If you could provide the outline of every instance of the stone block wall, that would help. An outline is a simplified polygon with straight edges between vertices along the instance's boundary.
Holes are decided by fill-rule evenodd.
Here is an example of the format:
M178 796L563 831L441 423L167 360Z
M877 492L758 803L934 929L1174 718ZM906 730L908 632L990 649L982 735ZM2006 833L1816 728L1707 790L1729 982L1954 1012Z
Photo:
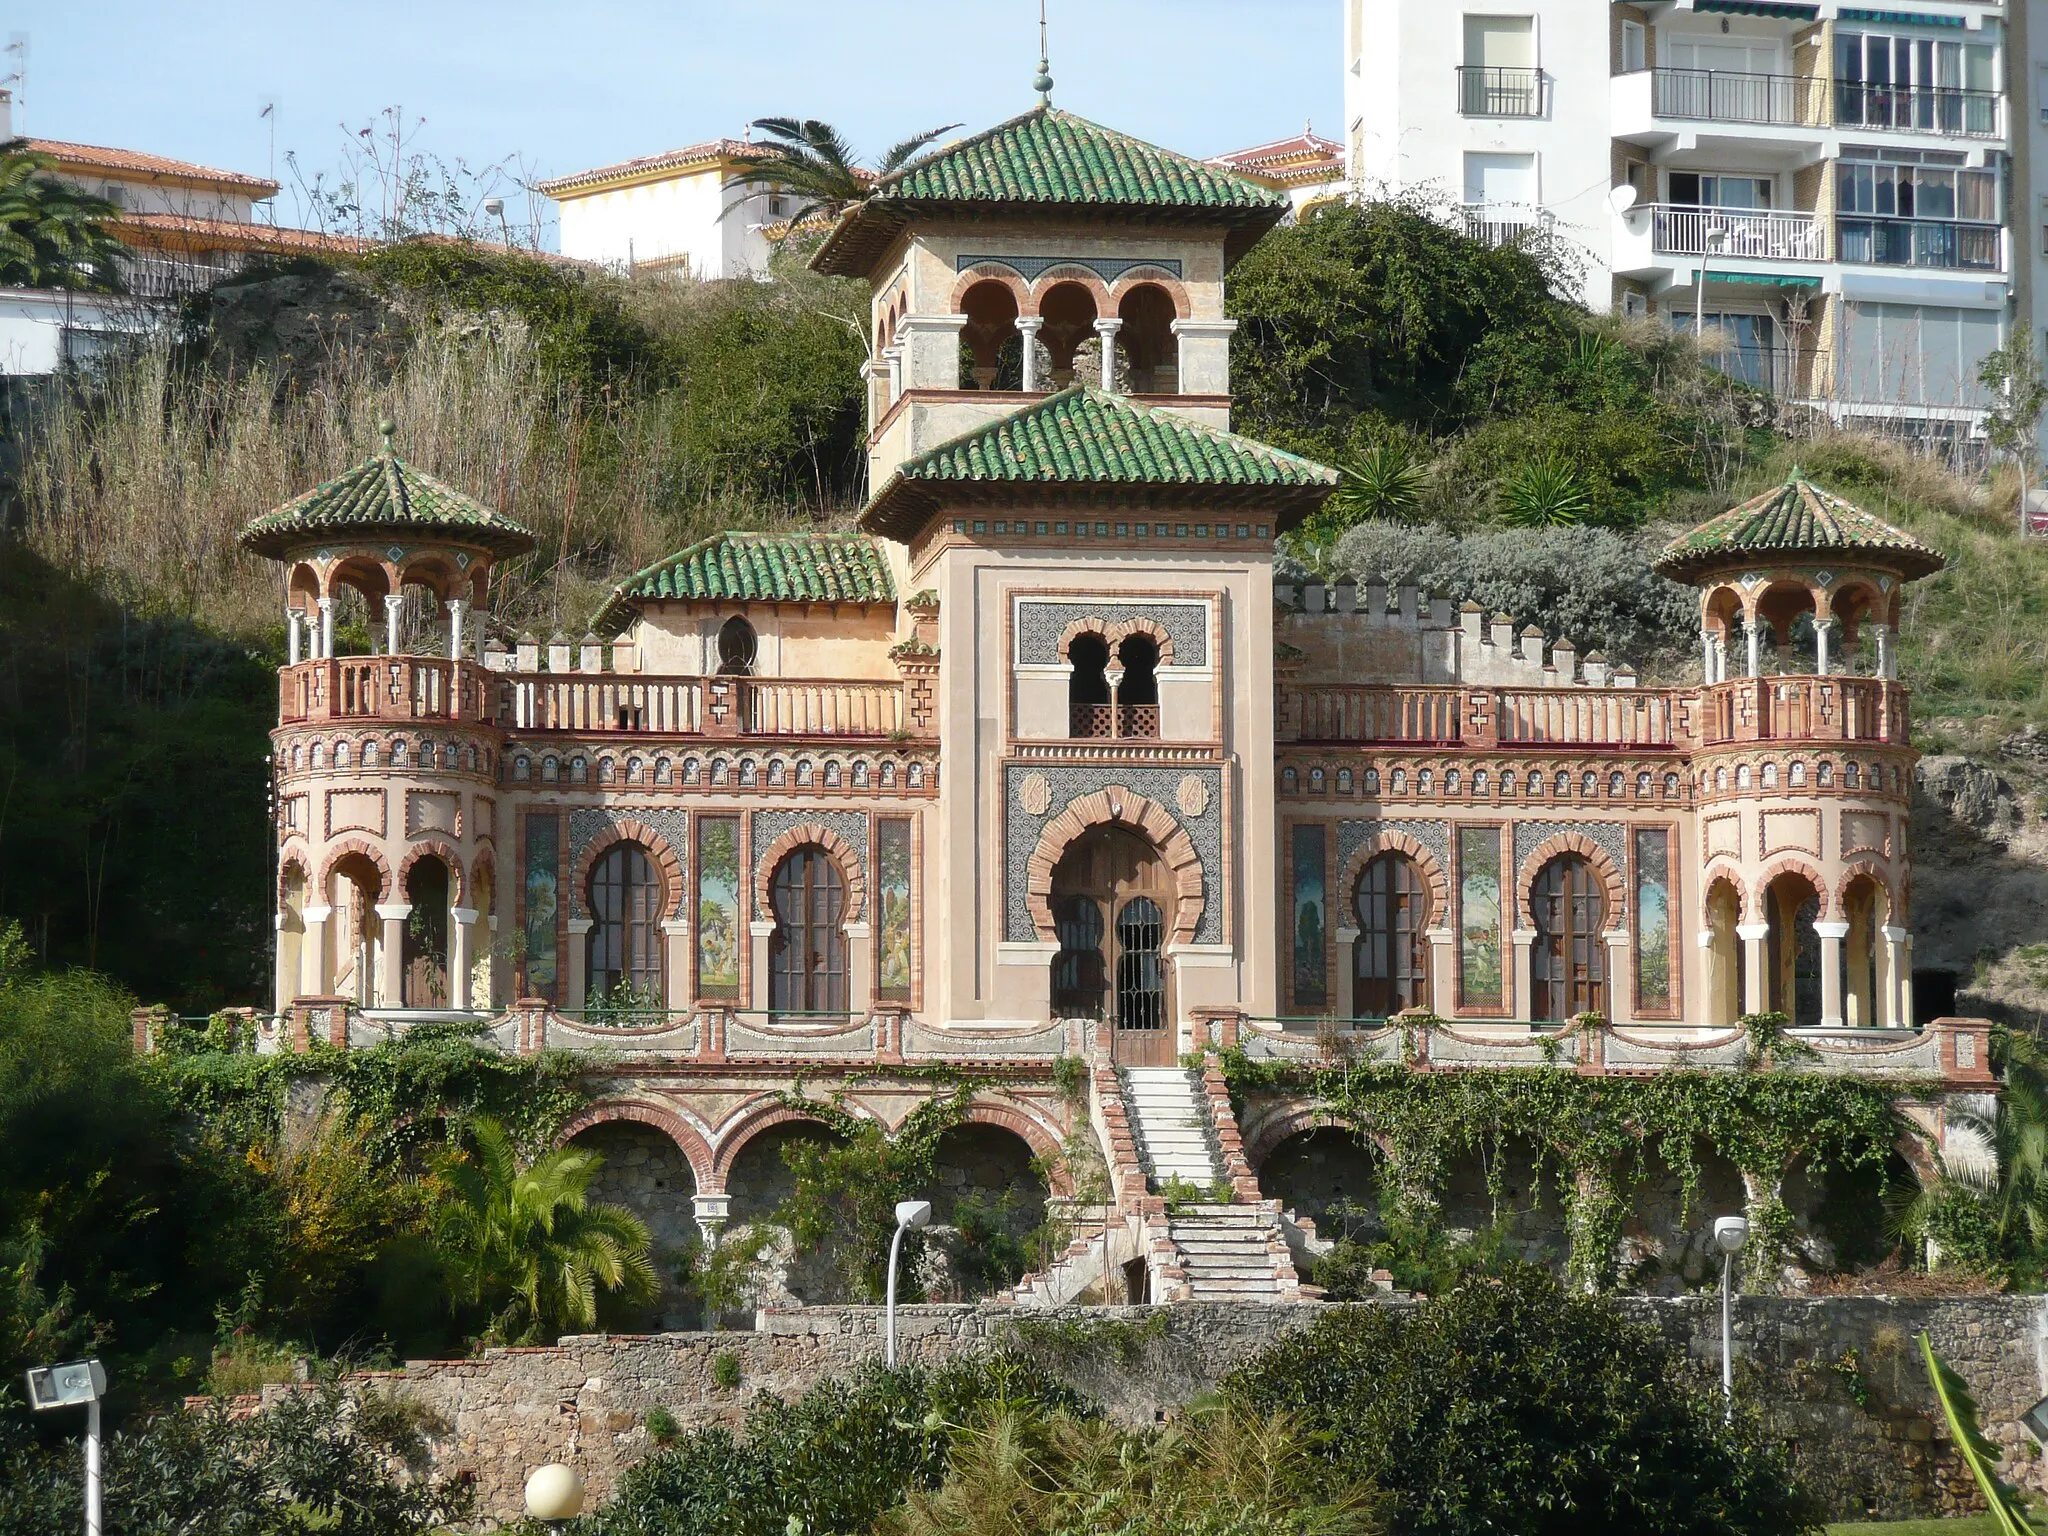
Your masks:
M1796 1443L1801 1472L1839 1518L1899 1518L1961 1511L1976 1506L1969 1473L1955 1456L1918 1357L1916 1337L1923 1328L1973 1389L1992 1439L2008 1448L2007 1476L2029 1489L2048 1491L2048 1470L2018 1416L2043 1394L2048 1302L2033 1297L1977 1297L1919 1301L1879 1298L1738 1300L1738 1391L1770 1404L1779 1431ZM644 1416L661 1405L685 1427L738 1424L763 1393L791 1397L882 1353L882 1316L879 1308L848 1306L762 1313L756 1332L570 1337L550 1347L492 1350L469 1360L425 1362L356 1379L422 1402L450 1427L434 1446L438 1472L475 1478L486 1513L514 1515L526 1472L543 1462L567 1461L581 1468L595 1499L604 1497L624 1469L652 1449ZM1193 1302L1167 1308L1072 1308L1029 1312L996 1304L899 1308L901 1357L924 1365L1016 1341L1128 1423L1143 1424L1175 1411L1274 1339L1328 1310L1316 1303L1269 1306ZM1705 1294L1684 1298L1626 1298L1628 1314L1657 1327L1710 1381L1719 1375L1719 1301ZM1136 1354L1086 1345L1089 1330L1106 1323L1141 1323ZM721 1355L738 1365L738 1386L719 1386Z

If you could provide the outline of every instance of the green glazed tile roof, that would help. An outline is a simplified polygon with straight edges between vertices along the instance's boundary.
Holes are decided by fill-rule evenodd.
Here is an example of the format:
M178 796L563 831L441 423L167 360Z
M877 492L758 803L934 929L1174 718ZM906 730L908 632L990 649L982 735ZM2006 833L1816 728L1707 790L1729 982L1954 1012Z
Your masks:
M633 575L616 587L592 625L600 631L621 626L639 602L688 601L894 603L896 592L887 560L874 541L862 534L830 532L774 534L727 531L713 535Z
M522 554L534 546L534 536L517 522L403 461L390 451L387 435L386 451L303 493L245 526L239 541L255 553L278 559L325 540L361 538L443 536L452 542L478 546L502 556Z
M1069 500L1127 500L1137 504L1151 493L1192 505L1264 506L1283 524L1318 505L1339 482L1338 472L1281 450L1092 388L1077 385L935 448L902 465L862 511L862 526L893 537L909 537L946 501L1028 501L1054 495Z
M935 152L878 182L870 195L843 215L812 261L817 269L841 275L865 276L892 236L922 210L1114 210L1177 221L1255 226L1260 234L1283 217L1289 203L1284 193L1049 106L1035 110Z
M1711 570L1776 556L1862 557L1866 562L1895 570L1909 580L1944 568L1945 558L1910 535L1801 477L1796 469L1786 483L1737 506L1670 543L1654 564L1659 573L1684 581Z

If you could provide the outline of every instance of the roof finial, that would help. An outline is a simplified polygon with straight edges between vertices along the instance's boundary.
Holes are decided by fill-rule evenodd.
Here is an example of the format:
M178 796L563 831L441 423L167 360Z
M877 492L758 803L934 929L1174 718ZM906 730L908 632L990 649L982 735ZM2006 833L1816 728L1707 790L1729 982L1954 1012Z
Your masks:
M393 439L395 432L395 421L388 415L381 418L378 423L378 430L383 440L383 452L389 456L393 451Z
M1033 89L1040 95L1040 108L1050 108L1050 96L1054 83L1049 71L1048 31L1046 13L1046 0L1041 0L1040 34L1041 42L1041 55L1038 66L1038 72L1033 82Z

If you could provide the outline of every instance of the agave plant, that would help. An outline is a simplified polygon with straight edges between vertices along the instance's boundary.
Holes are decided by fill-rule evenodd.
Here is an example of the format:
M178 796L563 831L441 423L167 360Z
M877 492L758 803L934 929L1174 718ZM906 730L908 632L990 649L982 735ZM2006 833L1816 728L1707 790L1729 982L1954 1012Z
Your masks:
M1406 444L1391 440L1373 445L1349 464L1341 466L1343 478L1327 504L1343 527L1368 519L1399 521L1415 511L1427 483L1427 474Z
M816 214L832 216L866 197L876 181L903 168L925 147L960 124L946 125L917 134L891 147L871 170L857 165L849 141L832 125L818 120L768 116L754 121L751 126L769 135L769 141L733 160L743 179L798 200L789 222L796 224Z
M1591 496L1579 471L1560 456L1552 454L1525 464L1502 483L1499 493L1502 521L1517 527L1560 527L1580 524L1592 508Z

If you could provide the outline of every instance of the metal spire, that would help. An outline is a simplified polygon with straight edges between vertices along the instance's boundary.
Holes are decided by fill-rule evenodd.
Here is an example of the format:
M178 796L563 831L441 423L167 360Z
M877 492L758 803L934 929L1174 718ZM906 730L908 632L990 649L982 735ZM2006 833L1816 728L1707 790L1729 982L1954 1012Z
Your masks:
M1040 34L1041 46L1041 55L1038 65L1038 72L1033 82L1033 89L1040 95L1040 108L1049 108L1051 104L1051 93L1054 83L1049 71L1049 54L1047 36L1046 0L1041 0Z

